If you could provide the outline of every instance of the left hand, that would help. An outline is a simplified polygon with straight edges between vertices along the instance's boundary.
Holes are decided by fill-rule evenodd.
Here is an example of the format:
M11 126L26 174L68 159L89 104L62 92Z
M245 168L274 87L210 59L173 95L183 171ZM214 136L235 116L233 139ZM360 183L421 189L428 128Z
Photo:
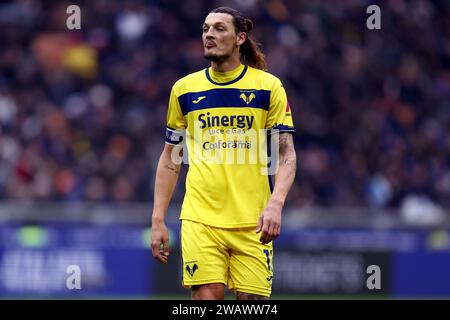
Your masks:
M262 244L266 244L270 242L280 235L281 227L281 217L282 205L278 205L269 201L269 202L261 215L259 219L257 228L256 233L262 232L261 233L260 241Z

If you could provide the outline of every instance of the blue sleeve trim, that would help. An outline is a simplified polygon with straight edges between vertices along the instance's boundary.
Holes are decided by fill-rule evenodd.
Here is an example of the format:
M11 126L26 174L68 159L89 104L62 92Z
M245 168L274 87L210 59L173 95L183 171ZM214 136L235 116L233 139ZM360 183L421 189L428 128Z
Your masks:
M292 126L280 125L278 125L270 129L275 129L279 131L279 133L293 133L295 132L295 128Z

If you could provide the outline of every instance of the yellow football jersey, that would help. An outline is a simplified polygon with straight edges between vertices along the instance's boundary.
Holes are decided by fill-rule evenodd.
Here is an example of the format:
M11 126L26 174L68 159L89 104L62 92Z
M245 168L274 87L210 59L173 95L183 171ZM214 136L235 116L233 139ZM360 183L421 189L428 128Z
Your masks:
M266 129L276 129L280 132L294 132L291 111L281 80L268 73L242 64L232 72L222 73L215 72L211 67L188 75L177 81L171 90L167 119L166 143L173 144L186 143L188 154L189 168L186 180L186 192L180 218L194 221L221 228L231 228L256 226L260 215L265 207L270 196L272 187L271 180L267 169L270 164L270 139Z

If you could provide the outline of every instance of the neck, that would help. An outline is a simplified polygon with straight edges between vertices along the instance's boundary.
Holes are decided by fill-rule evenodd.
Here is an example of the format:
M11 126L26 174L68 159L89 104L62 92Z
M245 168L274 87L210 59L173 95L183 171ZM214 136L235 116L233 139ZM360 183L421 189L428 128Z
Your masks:
M224 61L220 62L211 62L211 66L214 71L217 72L228 72L238 68L241 63L239 55L233 55L228 59Z

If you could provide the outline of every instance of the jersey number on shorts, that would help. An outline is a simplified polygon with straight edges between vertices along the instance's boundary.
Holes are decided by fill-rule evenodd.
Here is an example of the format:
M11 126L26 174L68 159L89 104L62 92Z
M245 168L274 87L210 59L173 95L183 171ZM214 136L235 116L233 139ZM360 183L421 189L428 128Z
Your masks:
M267 266L269 271L271 271L271 267L270 265L271 259L273 252L273 250L264 249L263 252L265 253L267 260Z

